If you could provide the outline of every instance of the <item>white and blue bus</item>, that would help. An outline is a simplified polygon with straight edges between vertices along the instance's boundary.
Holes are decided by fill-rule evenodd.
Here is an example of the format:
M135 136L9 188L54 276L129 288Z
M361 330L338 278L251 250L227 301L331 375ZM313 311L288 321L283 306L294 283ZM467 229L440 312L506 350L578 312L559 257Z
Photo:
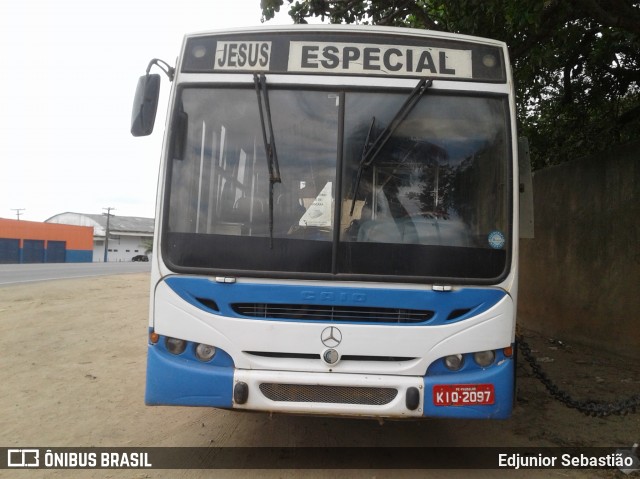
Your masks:
M514 91L506 45L497 41L438 32L376 27L320 25L237 29L186 35L175 69L154 59L138 85L132 119L132 135L140 136L152 133L161 76L148 71L156 63L172 80L159 180L151 290L146 395L148 405L190 405L243 410L383 418L508 418L514 398L514 347L518 252L518 167Z

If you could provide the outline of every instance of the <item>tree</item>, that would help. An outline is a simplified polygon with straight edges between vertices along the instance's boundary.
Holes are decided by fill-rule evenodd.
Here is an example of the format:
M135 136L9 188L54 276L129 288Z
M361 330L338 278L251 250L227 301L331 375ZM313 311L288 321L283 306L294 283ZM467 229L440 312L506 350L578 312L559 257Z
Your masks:
M141 241L140 245L145 249L144 254L147 255L151 254L153 251L153 238L146 238L142 240Z
M306 23L307 18L318 17L331 23L352 23L397 26L448 31L505 40L509 48L517 88L519 134L529 137L534 167L556 164L597 151L602 151L615 144L640 138L640 1L633 0L334 0L286 0L294 23ZM285 0L260 0L264 19L269 19L284 5Z

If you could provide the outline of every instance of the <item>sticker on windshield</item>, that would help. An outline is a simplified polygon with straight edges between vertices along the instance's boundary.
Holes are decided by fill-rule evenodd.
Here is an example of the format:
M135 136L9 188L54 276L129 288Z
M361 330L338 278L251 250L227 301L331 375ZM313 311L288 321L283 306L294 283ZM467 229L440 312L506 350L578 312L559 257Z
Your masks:
M299 226L328 227L332 227L332 182L328 182L312 203L299 221Z
M505 237L503 233L499 231L492 231L488 236L488 241L491 248L496 249L503 249L505 244Z

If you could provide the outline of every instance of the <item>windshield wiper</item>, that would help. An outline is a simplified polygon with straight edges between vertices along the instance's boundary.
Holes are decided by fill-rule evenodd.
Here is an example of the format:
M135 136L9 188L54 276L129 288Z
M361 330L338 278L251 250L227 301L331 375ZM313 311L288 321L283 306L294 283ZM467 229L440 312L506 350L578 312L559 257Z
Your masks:
M375 116L372 119L367 135L364 142L362 151L361 158L357 172L356 182L355 182L352 202L350 210L350 216L354 216L353 215L357 194L361 179L362 174L364 170L363 162L366 157L369 150L370 140L371 134L376 121Z
M379 153L396 130L419 101L421 97L433 84L432 80L423 78L412 91L408 96L403 104L389 124L377 137L369 148L369 140L375 121L375 117L373 117L363 148L360 162L358 167L355 185L353 191L353 197L349 215L353 217L353 213L363 171L373 163Z
M254 74L254 83L257 95L260 119L264 145L266 154L269 174L269 200L268 204L269 212L269 225L270 247L273 248L273 187L275 183L281 183L281 180L277 155L273 130L266 78L264 74Z

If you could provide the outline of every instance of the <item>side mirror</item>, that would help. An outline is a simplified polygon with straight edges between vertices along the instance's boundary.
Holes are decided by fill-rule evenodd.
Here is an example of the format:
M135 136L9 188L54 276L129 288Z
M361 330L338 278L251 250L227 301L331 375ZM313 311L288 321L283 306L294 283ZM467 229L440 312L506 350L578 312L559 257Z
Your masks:
M132 112L131 127L131 133L134 137L147 136L152 133L154 126L159 98L160 84L160 74L147 74L139 78L136 90Z

